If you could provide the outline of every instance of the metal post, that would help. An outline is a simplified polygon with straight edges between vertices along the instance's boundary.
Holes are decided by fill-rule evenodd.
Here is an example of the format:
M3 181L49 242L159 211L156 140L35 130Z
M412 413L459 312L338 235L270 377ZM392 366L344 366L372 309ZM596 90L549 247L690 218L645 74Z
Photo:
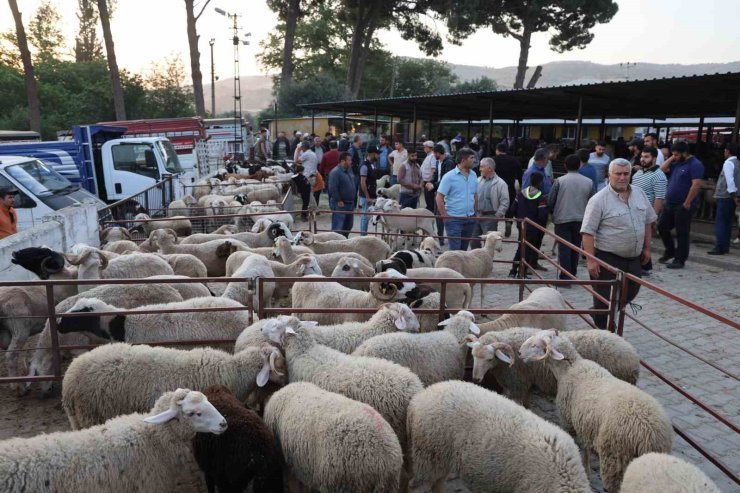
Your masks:
M46 291L48 320L49 324L52 348L52 360L54 376L60 379L62 375L61 366L61 359L60 354L57 327L53 286L50 281L45 287Z
M625 315L626 303L623 301L627 298L628 286L629 281L626 277L622 271L618 271L617 278L621 283L620 287L621 291L619 311L619 314L616 331L617 335L622 336L623 332Z
M394 133L393 129L394 117L393 115L390 115L390 125L389 132L390 136L391 144L395 143Z
M738 143L738 134L740 130L740 93L738 96L738 100L736 108L735 118L733 130L731 138L732 143Z
M600 140L605 140L606 136L606 132L605 117L602 116L600 130ZM580 147L580 144L579 146L576 147Z
M696 139L697 147L702 141L702 136L704 124L704 116L700 116Z
M582 96L579 96L576 132L576 138L575 140L576 148L580 148L582 137L581 132L582 134L582 115L583 103L582 105L583 100Z
M520 258L518 267L519 279L525 279L526 275L525 256L526 247L524 242L526 238L526 234L527 226L526 221L522 221L521 226L521 235L519 240ZM524 283L519 284L519 302L523 301L524 297Z
M342 121L342 129L340 133L344 133L347 131L346 128L346 108L343 108Z
M439 317L439 322L442 322L445 318L446 299L446 295L447 283L443 281L441 283L440 290Z
M495 156L495 147L493 144L493 98L489 103L489 124L488 147L488 156L491 157Z
M466 141L468 146L470 145L471 135L471 119L469 118L467 122Z
M374 132L375 138L379 140L380 137L378 133L378 116L377 107L375 107L374 110Z
M412 139L411 139L413 143L412 146L412 151L416 153L417 125L417 111L416 104L414 104L413 107L413 135Z
M211 110L212 118L215 118L216 113L215 106L215 72L214 53L214 49L215 39L211 38L209 41L210 48L211 64Z
M624 272L620 270L616 272L615 283L612 285L610 291L607 321L607 330L614 333L616 330L615 324L616 324L615 318L618 310L623 311L625 305L624 300L626 297L626 284L624 278Z
M513 149L513 154L517 154L518 144L518 137L520 125L520 121L519 120L515 120L514 134Z
M311 134L314 135L315 135L315 110L316 109L312 108L311 113Z
M248 317L248 321L250 325L253 323L254 316L253 297L248 294L247 299ZM258 282L258 286L262 286L261 285L262 278L258 278L257 280ZM259 306L263 305L260 302L258 306ZM261 315L259 318L262 319ZM258 296L258 300L260 299ZM251 281L254 282L254 280ZM249 288L248 291L249 293Z

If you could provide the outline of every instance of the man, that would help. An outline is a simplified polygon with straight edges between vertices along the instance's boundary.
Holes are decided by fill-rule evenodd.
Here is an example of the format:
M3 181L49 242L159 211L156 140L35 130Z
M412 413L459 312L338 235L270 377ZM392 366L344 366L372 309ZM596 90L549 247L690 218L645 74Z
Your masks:
M313 140L313 145L311 149L315 154L317 157L318 162L320 162L323 156L324 152L322 145L322 141L320 137L316 136Z
M389 161L391 168L391 186L398 183L398 170L408 162L408 152L405 148L403 142L397 141L395 144L395 149L389 156Z
M388 158L391 152L390 146L388 144L388 140L387 136L381 136L379 143L378 152L378 171L381 176L390 175L390 167Z
M17 233L17 221L18 223L17 213L13 207L15 202L15 196L18 192L14 189L9 187L0 187L0 239L2 239Z
M543 182L541 190L543 195L547 195L550 193L551 185L551 179L547 175L545 171L546 166L549 160L550 153L546 148L541 148L536 150L532 159L532 163L525 172L522 179L522 188L530 187L530 178L533 173L543 174Z
M561 149L559 144L550 144L545 147L548 153L548 158L546 166L544 167L545 171L545 176L549 178L551 183L553 179L553 167L552 163L559 155ZM534 162L534 156L529 160L528 166L532 166Z
M330 172L338 165L340 155L337 149L337 142L333 140L329 142L329 151L324 154L321 160L320 167L319 169L323 177L328 177Z
M436 193L440 183L442 176L455 169L455 163L445 149L441 144L436 144L433 149L433 153L435 161L434 166L435 170L431 180L424 184L425 190L430 190L435 198L431 201L434 203L437 229L437 233L440 245L444 245L444 222L440 215L439 210L436 204Z
M302 139L302 133L298 130L294 131L292 140L290 142L290 148L294 150L298 147Z
M639 277L641 276L641 265L650 261L650 244L652 237L652 224L656 221L657 217L644 192L640 189L629 184L631 164L626 159L618 158L611 162L608 169L608 183L606 187L594 195L589 201L584 214L583 224L581 229L583 248L587 253L616 268ZM614 280L615 275L600 266L595 260L587 258L587 266L591 280ZM638 294L640 285L630 282L625 303L631 302ZM593 316L596 326L602 329L607 329L607 314L598 314ZM609 299L610 286L595 286L595 291L604 298ZM594 308L603 309L608 306L594 296Z
M478 196L478 203L477 216L490 219L500 219L504 218L507 211L509 210L510 200L507 183L498 176L496 172L497 165L491 157L485 157L480 162L480 169L481 175L478 179L478 184L477 188ZM487 220L485 221L477 221L475 225L473 236L478 237L486 234L491 231L498 231L498 220ZM471 249L481 248L481 241L477 239L471 241Z
M377 197L376 172L375 164L378 159L378 149L374 146L368 146L365 160L360 167L359 173L360 179L360 192L359 200L363 214L361 218L361 233L363 236L367 234L369 216L366 214L368 207L374 203Z
M315 175L318 170L319 161L317 156L311 148L310 142L305 140L300 143L301 152L296 162L304 167L304 175L310 180L311 177Z
M643 190L652 206L655 213L659 216L662 209L666 193L666 189L667 179L665 175L657 164L657 156L659 154L656 148L650 147L645 147L641 153L640 169L635 172L632 178L632 185ZM652 260L642 266L642 276L649 276L652 270Z
M350 170L351 162L351 157L348 152L341 152L339 160L339 164L333 169L329 175L329 199L330 209L336 212L332 214L332 231L340 233L347 237L353 226L353 215L351 214L355 207L356 187L353 176ZM346 214L339 214L338 211L346 211L350 213Z
M580 233L584 214L588 201L594 194L592 181L578 172L582 161L577 155L573 154L566 157L565 164L566 174L555 181L548 196L547 202L553 219L555 234L578 247L581 245ZM560 266L573 276L577 276L577 268L580 255L579 252L559 243L558 250L558 255ZM571 279L562 270L559 275L559 279ZM568 284L563 286L563 288L571 288Z
M262 128L259 135L258 139L255 145L255 158L257 161L264 162L269 157L268 152L268 146L266 134L266 129Z
M580 163L580 167L578 173L588 178L592 181L594 195L598 190L598 183L596 170L592 164L588 163L590 152L587 148L581 148L576 151L576 155L578 156Z
M713 255L723 255L729 253L730 240L732 228L732 223L736 207L740 202L737 192L737 188L740 183L740 170L739 149L737 144L726 144L724 151L725 160L716 183L714 196L716 200L715 237L715 247L706 253Z
M665 204L658 225L658 232L664 244L665 251L658 261L664 264L668 264L667 268L676 269L683 268L689 254L689 238L691 218L698 204L698 195L703 182L704 166L696 157L690 154L688 144L684 142L677 142L670 148L674 159L670 164L670 177L668 181ZM671 231L676 228L676 241L674 242Z
M506 184L508 189L508 196L510 200L509 208L506 212L505 217L509 219L513 217L512 207L513 201L516 196L515 181L521 180L522 168L518 158L507 154L509 147L504 141L496 145L494 162L496 173ZM511 234L512 222L507 221L505 224L505 237L509 238Z
M338 142L338 151L341 152L346 152L349 150L350 144L347 133L340 133L340 138Z
M588 163L592 165L596 170L597 184L597 192L606 187L606 180L607 168L610 162L610 156L606 154L606 145L604 141L598 141L593 152L589 156Z
M470 237L474 231L475 221L467 218L473 217L478 207L477 178L472 169L475 157L473 151L468 148L462 148L458 153L458 163L455 169L443 175L436 196L436 203L441 217L445 220L450 250L467 250L469 241L459 237ZM455 215L455 219L448 218Z
M352 159L351 164L351 168L352 172L355 176L356 182L359 186L359 169L364 159L362 152L362 145L363 143L361 135L355 135L352 140L352 144L348 151Z
M437 172L437 163L436 158L433 152L434 142L428 140L423 143L423 149L426 155L420 169L422 184L422 188L424 195L427 210L434 212L435 205L434 202L435 193L434 189L436 180L435 176Z
M644 146L653 148L657 150L659 149L659 145L657 133L652 132L645 134L644 141ZM664 157L662 152L658 152L656 164L659 166L664 162Z
M521 219L529 219L543 228L546 228L548 215L546 196L542 194L541 188L545 174L533 173L530 180L530 185L520 190L515 199L512 208L516 218ZM525 261L531 268L535 268L544 235L542 231L535 227L528 226L523 238L532 245L524 248ZM517 247L510 272L508 277L517 278L521 260L521 249ZM519 241L522 241L523 229L519 221L517 225ZM528 278L527 271L523 271L523 278Z
M420 169L417 163L417 155L415 151L411 151L408 155L408 160L405 165L400 167L398 173L398 181L401 186L400 197L399 201L401 208L407 207L416 209L418 205L418 200L422 190Z
M632 165L633 173L641 168L641 153L645 146L642 139L634 139L628 143L628 150L630 153L629 159Z
M285 135L285 132L280 131L273 145L273 151L272 153L275 159L279 160L283 160L288 159L291 154L291 146L290 142Z

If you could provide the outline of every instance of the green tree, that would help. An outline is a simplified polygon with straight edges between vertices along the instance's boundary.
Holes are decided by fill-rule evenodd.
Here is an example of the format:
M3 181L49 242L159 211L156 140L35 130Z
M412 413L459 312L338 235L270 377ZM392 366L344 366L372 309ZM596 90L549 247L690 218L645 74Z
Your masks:
M88 62L103 58L103 48L97 32L97 25L99 18L95 2L95 0L78 0L78 6L77 17L79 26L74 49L75 57L75 61L80 62Z
M35 62L42 62L59 58L59 52L64 46L64 38L60 29L61 17L52 3L48 0L44 0L40 5L29 23L29 36L31 43L36 49Z
M304 13L301 10L301 0L268 0L267 5L274 11L278 13L280 21L284 24L282 31L283 35L282 64L280 80L287 83L292 80L294 68L294 50L298 18ZM321 0L317 0L312 7L321 3Z
M17 41L16 33L12 30L7 30L9 31L0 32L0 65L17 68L22 70L23 64L20 54L20 50Z
M414 96L428 94L438 94L452 91L453 84L457 81L457 77L452 71L448 64L431 59L397 58L398 63L394 64L395 68L393 97Z
M340 99L344 89L342 84L338 79L327 73L320 73L316 75L299 81L295 80L282 85L281 94L281 99L278 104L278 108L279 116L291 116L308 114L311 113L297 106L303 104L334 100Z
M148 118L165 118L194 115L193 96L192 91L185 85L186 74L183 62L178 55L166 58L163 63L153 63L150 71L145 81L145 86L147 90L147 108L149 113Z
M22 13L18 10L17 0L8 0L11 11L14 19L16 34L16 42L20 52L23 68L24 79L28 104L28 116L30 129L34 131L41 132L41 119L38 90L33 63L22 19Z
M560 53L587 46L595 36L590 31L596 24L609 22L618 10L618 5L612 0L448 0L443 9L436 8L446 17L452 43L459 42L480 28L489 27L497 34L516 39L521 47L514 87L523 89L532 34L540 32L548 32L551 36L549 44L552 50Z
M494 91L498 89L496 81L485 76L480 76L482 77L462 82L455 85L452 89L455 92L467 92L490 91Z

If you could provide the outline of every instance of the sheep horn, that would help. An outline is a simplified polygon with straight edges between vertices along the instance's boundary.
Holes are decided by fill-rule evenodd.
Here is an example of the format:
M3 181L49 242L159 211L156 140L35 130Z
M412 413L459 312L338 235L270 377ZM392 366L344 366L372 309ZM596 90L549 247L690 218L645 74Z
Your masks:
M507 355L511 361L509 365L510 367L514 365L515 359L515 353L513 349L509 344L502 342L494 341L492 344L495 351L500 351Z
M49 275L60 272L64 266L64 262L63 257L60 259L53 256L45 257L40 264L40 269L43 276L42 278L48 279ZM57 268L56 266L49 265L49 261L50 262L56 261L61 261L61 266Z
M101 253L98 253L98 257L100 262L99 269L101 271L107 268L109 264L109 262L106 256Z
M280 372L277 368L276 361L278 356L282 356L277 348L276 348L270 353L269 360L270 368L278 375L284 376L283 375L285 374Z
M384 283L372 283L370 287L370 291L376 299L383 301L389 301L394 300L397 294L398 290L395 284L388 283L388 287L384 293L380 286Z

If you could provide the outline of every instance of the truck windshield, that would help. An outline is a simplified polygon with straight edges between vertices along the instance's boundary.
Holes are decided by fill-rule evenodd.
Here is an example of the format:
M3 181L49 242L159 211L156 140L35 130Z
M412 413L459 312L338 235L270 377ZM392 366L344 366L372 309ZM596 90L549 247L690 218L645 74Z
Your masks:
M162 153L165 158L165 167L167 171L173 174L178 174L182 172L182 169L178 157L174 148L169 141L159 141L158 143L161 149Z
M40 197L62 193L67 193L77 189L79 187L72 184L65 178L55 171L49 166L38 160L34 160L23 163L7 167L6 171L33 194Z

